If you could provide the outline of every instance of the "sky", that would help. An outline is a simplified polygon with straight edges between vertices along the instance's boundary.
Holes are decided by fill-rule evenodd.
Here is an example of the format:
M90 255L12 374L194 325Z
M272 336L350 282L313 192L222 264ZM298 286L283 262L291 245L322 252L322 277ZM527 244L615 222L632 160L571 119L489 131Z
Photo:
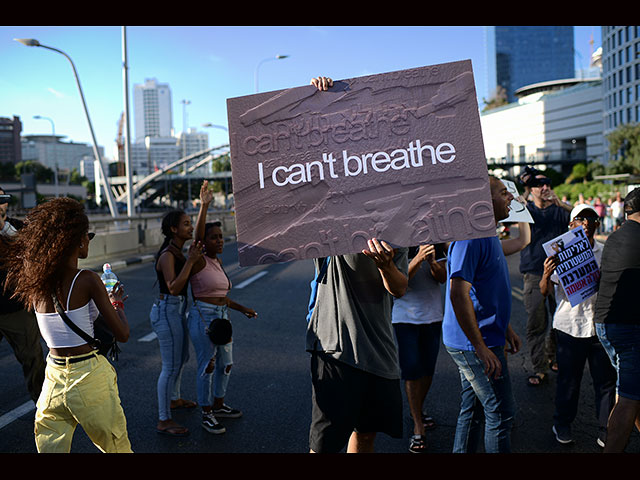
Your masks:
M209 133L209 146L214 147L229 143L225 129L201 127L206 123L227 127L226 99L255 94L256 71L259 92L280 90L309 84L311 77L327 76L337 80L471 59L479 104L491 95L487 85L485 29L481 26L126 26L130 124L130 135L134 138L133 87L150 78L169 84L172 93L173 127L178 133L186 127ZM16 42L14 38L35 38L42 44L61 50L71 58L76 67L98 145L104 147L104 156L112 160L119 119L124 109L122 26L0 26L0 117L20 116L23 126L22 135L52 133L52 122L34 116L48 117L52 120L56 135L65 135L64 141L92 144L91 135L70 63L63 55L44 48L28 47ZM575 26L575 68L587 68L591 51L601 46L601 30L599 26ZM277 55L289 55L285 59L275 60Z

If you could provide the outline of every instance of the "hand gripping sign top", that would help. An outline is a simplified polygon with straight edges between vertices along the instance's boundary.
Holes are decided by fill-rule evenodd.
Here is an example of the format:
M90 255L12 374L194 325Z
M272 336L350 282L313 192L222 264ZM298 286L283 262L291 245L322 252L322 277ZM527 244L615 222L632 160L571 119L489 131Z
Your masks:
M320 91L312 85L227 99L239 262L243 266L362 252L370 238L380 238L395 247L495 236L495 227L471 61L462 61L338 81L327 91Z

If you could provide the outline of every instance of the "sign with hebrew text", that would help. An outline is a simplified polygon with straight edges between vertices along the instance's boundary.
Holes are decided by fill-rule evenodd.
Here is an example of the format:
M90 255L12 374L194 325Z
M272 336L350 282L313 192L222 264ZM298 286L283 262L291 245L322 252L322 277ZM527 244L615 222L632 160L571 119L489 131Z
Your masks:
M227 99L239 263L244 266L360 252L367 247L367 240L376 237L397 248L495 235L495 225L471 61L467 60L394 72L334 81L329 91L320 91L312 85Z

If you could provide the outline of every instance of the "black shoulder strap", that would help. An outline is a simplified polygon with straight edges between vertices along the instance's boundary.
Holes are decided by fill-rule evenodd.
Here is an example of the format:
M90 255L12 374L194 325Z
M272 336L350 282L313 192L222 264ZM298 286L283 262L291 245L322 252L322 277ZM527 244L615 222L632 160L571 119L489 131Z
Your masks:
M71 320L66 314L59 301L55 293L52 293L52 297L56 310L64 322L78 335L90 344L90 345L95 346L100 343L98 339L92 337L76 325Z

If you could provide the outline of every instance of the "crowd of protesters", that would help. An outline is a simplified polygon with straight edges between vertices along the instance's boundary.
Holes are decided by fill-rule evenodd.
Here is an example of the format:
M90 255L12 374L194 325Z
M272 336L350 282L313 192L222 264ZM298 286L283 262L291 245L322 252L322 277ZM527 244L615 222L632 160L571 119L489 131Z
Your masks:
M373 452L377 433L403 438L403 386L413 422L408 450L415 453L428 452L427 432L437 424L423 407L434 376L441 344L459 372L461 389L452 452L511 453L511 433L516 407L506 354L519 353L524 343L511 326L511 283L506 257L519 252L527 315L526 342L533 373L526 381L532 388L546 383L549 370L557 370L553 432L558 443L572 443L571 424L575 417L586 362L593 380L598 431L593 436L605 452L623 452L634 427L640 430L640 321L633 297L640 279L640 188L603 204L598 198L569 205L557 198L545 173L529 168L520 176L524 202L535 223L518 223L519 237L500 240L499 236L395 249L381 239L371 238L362 253L316 258L307 319L306 348L310 355L312 395L309 450L316 453ZM2 283L0 334L8 338L23 369L29 393L36 404L34 430L38 452L69 452L74 431L79 423L102 452L131 452L125 415L120 402L115 369L93 342L78 334L68 322L70 318L91 336L97 333L98 318L109 327L117 341L126 342L130 334L123 301L127 298L121 285L108 292L95 272L78 268L78 260L87 257L92 234L80 202L60 197L36 206L22 222L6 217L6 201L0 204L0 252ZM195 227L184 211L170 211L161 223L165 240L154 260L159 291L150 313L151 324L158 337L161 367L157 382L158 434L182 437L190 431L172 419L172 409L201 407L202 427L213 435L226 432L218 417L238 418L243 412L224 403L233 361L229 308L255 319L257 312L228 298L232 287L220 259L224 243L219 223L205 222L212 195L205 181L200 192L200 210ZM601 272L599 292L576 306L569 304L556 274L557 258L544 253L543 243L579 226L583 228ZM513 196L498 178L488 176L496 227L509 216ZM182 373L192 341L197 355L196 402L181 398ZM311 81L322 92L332 87L331 78L319 77ZM604 245L594 238L597 232L610 233ZM41 335L50 351L44 356L39 341Z

